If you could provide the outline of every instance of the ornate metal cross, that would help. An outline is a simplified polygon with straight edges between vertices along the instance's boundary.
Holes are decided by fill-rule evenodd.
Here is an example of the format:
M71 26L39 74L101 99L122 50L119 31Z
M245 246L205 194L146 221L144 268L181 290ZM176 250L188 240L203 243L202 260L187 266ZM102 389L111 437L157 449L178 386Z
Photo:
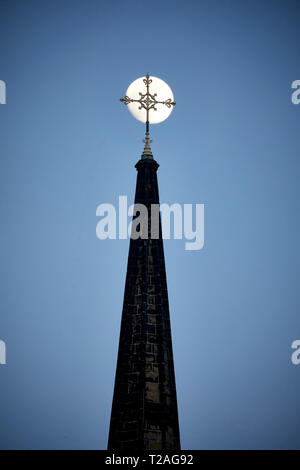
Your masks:
M146 86L146 93L139 92L140 99L133 99L126 95L125 97L120 99L120 101L127 105L130 103L135 102L140 104L139 109L146 109L146 136L143 141L145 144L143 155L152 155L150 144L152 141L149 136L149 110L157 111L156 105L159 104L165 105L169 108L177 104L170 98L164 101L159 101L156 99L157 93L151 94L149 90L150 85L152 82L148 74L147 74L143 80Z

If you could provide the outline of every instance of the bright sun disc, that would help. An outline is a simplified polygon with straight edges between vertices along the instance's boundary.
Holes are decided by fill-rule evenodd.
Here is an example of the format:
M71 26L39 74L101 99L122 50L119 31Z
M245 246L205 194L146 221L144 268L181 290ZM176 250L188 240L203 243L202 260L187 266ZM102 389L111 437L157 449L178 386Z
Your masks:
M149 87L149 93L152 95L156 94L155 99L157 101L164 101L169 100L174 101L174 96L172 91L168 84L161 79L153 76L150 76L151 83ZM167 119L173 110L173 106L168 107L166 104L157 103L155 106L156 110L152 109L149 110L149 123L154 124L159 123ZM145 94L147 91L146 84L144 83L145 77L141 77L130 83L125 95L134 100L139 100L141 97L140 93ZM127 105L130 112L136 119L144 123L146 122L146 109L140 109L140 103L132 102Z

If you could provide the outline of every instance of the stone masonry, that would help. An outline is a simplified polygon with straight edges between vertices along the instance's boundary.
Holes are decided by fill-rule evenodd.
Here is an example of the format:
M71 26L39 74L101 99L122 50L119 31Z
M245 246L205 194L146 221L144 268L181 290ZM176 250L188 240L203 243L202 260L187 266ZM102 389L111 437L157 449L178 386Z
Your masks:
M180 450L180 442L176 392L166 276L161 225L160 221L159 239L131 239L130 243L120 336L108 445L109 450L127 451L160 450ZM135 202L144 204L148 209L148 232L150 235L151 227L150 206L154 203L159 204L157 176L158 163L153 158L143 158L136 163L137 179Z

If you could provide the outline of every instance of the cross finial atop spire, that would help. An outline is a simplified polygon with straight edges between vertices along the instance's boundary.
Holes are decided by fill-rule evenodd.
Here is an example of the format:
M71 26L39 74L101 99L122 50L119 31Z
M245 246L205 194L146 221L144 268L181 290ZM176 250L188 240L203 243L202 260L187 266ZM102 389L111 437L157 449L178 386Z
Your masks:
M131 103L139 103L139 109L146 109L146 133L144 141L145 145L142 157L148 157L152 158L152 153L150 145L151 142L149 134L149 112L152 110L157 112L157 105L161 104L169 108L177 104L170 98L166 100L160 101L156 99L158 93L150 93L149 89L152 82L152 80L148 74L147 74L143 80L146 87L146 93L139 92L140 98L138 99L133 99L126 95L125 97L120 99L120 101L127 105Z

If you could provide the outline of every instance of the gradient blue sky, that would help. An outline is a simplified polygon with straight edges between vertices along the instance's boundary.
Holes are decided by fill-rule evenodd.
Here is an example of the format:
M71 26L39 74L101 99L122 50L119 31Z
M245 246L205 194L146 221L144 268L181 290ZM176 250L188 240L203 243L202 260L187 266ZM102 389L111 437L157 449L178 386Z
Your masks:
M107 1L85 0L33 1L0 0L0 78L7 84L7 104L0 106L0 215L1 219L0 308L0 338L7 343L7 366L0 366L0 447L26 449L66 448L71 449L106 448L114 379L129 241L101 241L96 238L96 206L102 202L117 203L119 195L126 195L133 202L136 178L134 165L141 155L144 125L133 119L119 99L133 80L147 73L163 78L173 88L177 105L169 120L151 129L154 155L160 165L158 172L161 202L205 203L205 247L199 252L185 251L183 241L165 241L165 248L182 445L183 449L256 448L299 448L300 390L300 366L291 365L291 341L300 338L299 301L299 208L300 106L291 104L291 82L300 78L300 0L248 1Z

